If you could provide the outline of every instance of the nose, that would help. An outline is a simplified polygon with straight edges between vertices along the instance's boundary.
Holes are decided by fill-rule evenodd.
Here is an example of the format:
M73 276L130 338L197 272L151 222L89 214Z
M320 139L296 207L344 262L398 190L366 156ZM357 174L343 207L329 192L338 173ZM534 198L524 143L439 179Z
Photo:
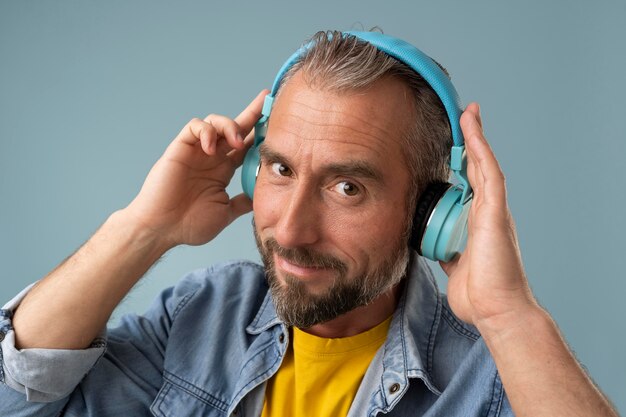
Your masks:
M286 248L293 248L313 245L319 240L321 223L319 196L305 183L301 183L284 192L278 197L280 201L279 217L274 230L274 236L278 244Z

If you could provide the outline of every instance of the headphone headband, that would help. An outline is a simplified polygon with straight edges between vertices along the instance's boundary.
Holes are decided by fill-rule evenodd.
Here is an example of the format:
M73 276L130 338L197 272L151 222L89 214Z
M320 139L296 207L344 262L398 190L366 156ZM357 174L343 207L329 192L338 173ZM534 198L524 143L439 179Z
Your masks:
M410 67L426 81L439 97L446 111L451 129L453 144L450 155L450 166L460 183L457 187L449 184L429 184L417 203L414 219L414 225L409 242L422 255L432 260L448 261L461 251L467 236L467 222L472 196L472 192L467 176L467 166L463 135L459 123L462 110L459 96L447 75L431 58L407 42L376 32L350 32L341 32L342 37L352 36L373 46ZM311 41L300 48L282 65L273 83L271 93L265 97L261 118L256 123L254 133L254 143L246 154L242 167L242 186L245 193L252 199L260 164L259 146L265 140L270 115L274 100L283 78L292 66L313 46L315 41ZM334 36L328 32L326 36Z
M462 112L460 97L449 78L435 62L427 55L414 46L403 40L377 32L348 31L341 34L345 37L353 36L374 46L379 50L391 56L410 67L421 76L430 85L441 100L448 115L452 133L453 142L456 147L464 144L464 138L458 122ZM300 48L290 56L280 69L275 78L269 97L270 105L264 107L264 115L269 117L272 102L279 88L283 77L296 62L314 45L313 40Z
M374 46L379 50L406 64L423 78L431 87L439 97L447 113L452 135L453 145L451 151L450 166L463 187L463 195L461 201L466 202L471 198L472 192L466 173L466 158L464 146L464 139L459 122L462 111L460 97L449 78L437 64L427 55L409 43L397 38L377 32L347 31L342 33L342 37L353 36ZM281 67L274 80L271 91L266 97L263 105L261 122L267 121L270 115L274 100L283 78L292 66L299 61L314 44L313 40L295 51ZM258 147L261 143L255 143Z

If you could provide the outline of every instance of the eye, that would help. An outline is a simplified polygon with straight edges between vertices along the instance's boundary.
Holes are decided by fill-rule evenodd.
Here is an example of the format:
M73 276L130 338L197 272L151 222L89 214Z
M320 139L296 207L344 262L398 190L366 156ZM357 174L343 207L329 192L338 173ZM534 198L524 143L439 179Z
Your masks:
M352 197L360 193L360 191L358 187L353 183L347 181L343 181L338 183L335 187L336 190L340 193L344 195Z
M291 176L292 174L292 170L287 166L281 163L277 162L271 164L271 168L273 172L277 175L282 176Z

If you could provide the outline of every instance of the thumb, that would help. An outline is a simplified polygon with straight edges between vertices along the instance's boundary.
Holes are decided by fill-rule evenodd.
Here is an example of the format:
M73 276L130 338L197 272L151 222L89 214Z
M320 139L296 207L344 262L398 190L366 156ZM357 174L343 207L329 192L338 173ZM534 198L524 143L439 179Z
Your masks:
M458 253L454 256L454 258L447 262L441 261L439 261L439 264L444 271L448 277L452 274L453 274L457 267L461 255L462 254Z
M230 200L231 214L231 222L233 221L242 215L252 211L252 201L246 194L242 193L234 197Z

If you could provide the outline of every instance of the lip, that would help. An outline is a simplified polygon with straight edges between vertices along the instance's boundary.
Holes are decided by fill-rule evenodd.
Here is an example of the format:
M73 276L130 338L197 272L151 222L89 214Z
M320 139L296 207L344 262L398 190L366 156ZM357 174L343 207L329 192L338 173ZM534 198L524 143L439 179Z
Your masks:
M326 272L329 268L309 267L305 267L294 264L281 257L274 253L274 258L275 264L279 269L286 273L297 276L304 279L311 278L318 276L322 272Z

